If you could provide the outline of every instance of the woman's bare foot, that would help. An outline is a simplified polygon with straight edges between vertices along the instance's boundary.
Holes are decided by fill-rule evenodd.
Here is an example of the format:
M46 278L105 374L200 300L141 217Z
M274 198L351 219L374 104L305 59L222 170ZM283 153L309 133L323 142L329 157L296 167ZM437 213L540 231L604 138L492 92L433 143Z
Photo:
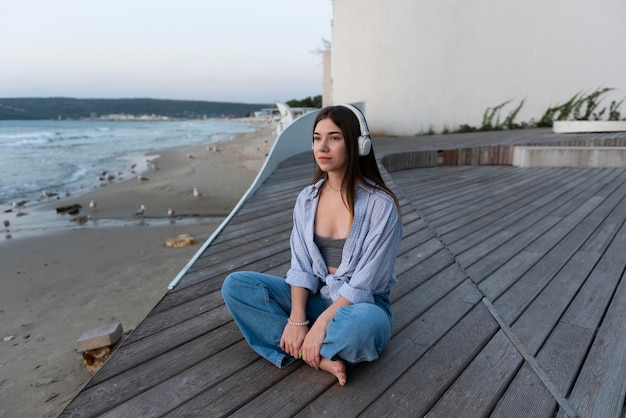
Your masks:
M346 367L344 362L340 360L333 361L329 359L322 357L320 364L320 368L325 371L334 375L338 379L338 383L343 387L347 382L347 378Z

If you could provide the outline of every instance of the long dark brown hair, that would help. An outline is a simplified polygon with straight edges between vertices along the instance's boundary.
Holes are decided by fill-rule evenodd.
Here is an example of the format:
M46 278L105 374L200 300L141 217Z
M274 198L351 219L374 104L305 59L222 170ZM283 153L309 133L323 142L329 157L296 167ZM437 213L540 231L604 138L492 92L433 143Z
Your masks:
M345 174L342 181L341 189L346 191L346 204L354 217L354 210L355 192L357 184L367 179L374 183L372 187L383 191L390 195L395 201L398 212L400 212L399 203L397 197L385 183L378 168L373 147L367 156L359 156L358 152L358 138L361 132L358 118L349 108L342 106L329 106L322 109L318 114L313 125L315 129L319 121L329 118L336 125L341 129L346 146L347 158L347 164ZM320 169L319 165L315 161L315 171L312 185L322 179L328 180L328 174Z

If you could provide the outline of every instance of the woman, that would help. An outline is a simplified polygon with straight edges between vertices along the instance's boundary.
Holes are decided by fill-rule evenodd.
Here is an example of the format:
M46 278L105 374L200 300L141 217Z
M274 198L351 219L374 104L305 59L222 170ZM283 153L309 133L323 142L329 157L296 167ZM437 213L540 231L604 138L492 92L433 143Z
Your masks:
M378 169L364 118L359 110L350 105L328 106L320 111L314 123L313 140L315 171L313 182L299 194L294 209L291 239L291 266L285 279L256 272L239 272L228 275L223 285L222 294L227 306L248 343L255 351L278 367L285 367L300 357L310 366L334 374L341 386L347 382L346 364L376 360L391 338L391 312L389 289L396 282L394 266L402 231L397 197L385 184Z

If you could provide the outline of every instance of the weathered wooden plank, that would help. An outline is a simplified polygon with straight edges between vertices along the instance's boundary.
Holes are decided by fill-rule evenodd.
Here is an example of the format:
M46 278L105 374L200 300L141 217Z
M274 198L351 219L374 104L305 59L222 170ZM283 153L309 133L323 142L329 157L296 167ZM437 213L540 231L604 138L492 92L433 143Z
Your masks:
M258 360L205 391L201 393L169 412L168 416L179 417L223 417L228 416L254 398L258 393L269 389L303 365L295 364L290 367L279 370L264 359L260 358ZM277 398L274 402L281 402Z
M522 202L523 206L513 210L509 208L503 208L507 213L493 213L492 216L498 216L491 223L480 226L473 232L455 241L453 240L463 234L443 234L442 239L449 244L450 249L456 254L459 261L467 268L484 255L493 251L514 236L524 232L547 216L551 216L557 208L572 198L579 196L582 192L573 187L568 190L559 190L559 195L551 200L546 202L542 205L538 205L536 199L539 195L531 194L528 201ZM595 176L589 179L588 185L594 185ZM473 224L468 224L468 229L473 229ZM583 188L587 181L582 183ZM539 192L545 193L545 189Z
M360 365L351 372L348 377L348 385L341 387L335 385L317 398L306 403L298 416L332 416L339 411L349 416L356 416L376 399L400 376L431 347L441 338L479 302L480 295L472 284L466 280L436 304L394 337L385 351L374 365Z
M393 328L394 334L407 327L421 315L456 289L464 282L465 278L464 274L455 265L451 265L444 270L429 278L421 279L422 283L416 284L409 290L405 288L402 294L394 292L394 301L392 306L393 314ZM469 289L467 282L463 288Z
M559 323L537 358L538 365L543 369L562 394L567 394L576 376L593 337L593 331L564 323ZM558 405L556 400L528 364L524 365L499 402L491 417L499 417L503 418L518 417L523 418L527 417L548 418L553 417Z
M391 384L360 416L367 417L396 416L411 417L422 416L432 408L435 402L448 388L493 336L499 328L496 322L482 304L478 304L470 313L462 319L414 364L396 381Z
M89 382L86 387L89 387L119 374L128 369L175 349L185 342L190 341L214 330L218 329L232 320L230 315L225 306L221 305L203 314L194 317L186 321L180 322L175 326L161 330L131 344L122 344L115 352L116 362L107 362Z
M517 280L533 267L537 262L543 258L545 253L550 250L566 236L577 225L599 205L601 204L603 199L598 197L591 197L581 205L543 234L540 238L535 240L531 243L521 252L513 256L509 261L479 284L482 291L487 295L489 299L494 300L505 290L510 286L515 284Z
M456 417L465 416L472 417L485 416L491 412L521 365L522 357L502 331L499 331L489 342L452 385L441 397L426 416L441 417Z
M161 416L229 377L242 368L258 360L258 355L248 347L243 340L179 373L157 385L108 410L102 417L157 417ZM233 361L234 357L238 361Z
M403 295L412 289L454 264L454 260L448 251L441 249L429 257L419 261L406 271L398 272L398 281L392 289L391 293L392 299L397 296Z
M556 325L590 274L600 257L596 254L577 252L549 283L512 326L512 329L531 354L537 353Z
M543 246L537 241L538 246L545 248L539 252L544 254L539 261L522 276L517 281L506 294L496 300L494 304L506 321L512 323L519 314L545 286L547 281L555 275L570 257L571 258L582 245L593 233L611 212L620 217L623 221L626 215L621 212L614 212L615 208L623 199L626 188L624 188L622 193L612 195L597 204L590 216L586 216L583 222L571 222L568 226L573 229L553 247L548 250L548 246ZM589 200L591 205L596 204L596 197ZM527 250L532 251L535 247L534 242ZM568 217L563 221L567 223Z
M442 234L446 233L458 228L458 219L469 218L479 219L481 212L489 211L493 207L498 208L517 201L529 190L536 188L540 178L545 176L538 172L530 173L508 173L509 168L502 167L500 173L493 173L489 179L483 182L476 183L470 193L465 194L457 186L449 188L456 191L455 195L440 204L432 206L423 212L433 224L440 228ZM549 177L542 185L549 186Z
M218 329L187 342L178 345L175 350L165 352L142 363L136 363L115 375L115 379L111 379L109 372L106 379L98 373L99 379L93 379L83 391L82 396L71 402L68 412L79 410L86 416L100 414L128 400L208 358L224 350L241 340L241 333L232 322ZM105 403L97 400L114 393L117 395ZM103 368L110 368L108 362Z
M503 395L496 406L495 410L489 416L492 418L525 418L529 417L538 418L549 418L553 417L557 407L557 403L555 399L537 375L527 363L525 363L515 378L511 386Z
M587 313L583 321L576 321L587 326L594 325L594 318L597 322L599 316L606 312L590 351L572 392L570 399L574 407L585 416L592 414L599 416L620 416L626 392L626 283L624 277L626 262L623 257L616 259L617 253L621 254L626 243L626 224L624 224L592 274L593 280L588 281L589 286L578 295L584 297L593 286L596 290L592 301L586 300L581 301ZM563 318L571 323L575 319L579 319L580 315L568 316ZM598 306L596 300L604 301L603 306ZM614 294L612 291L617 285L617 289ZM608 305L607 311L601 309ZM601 276L602 283L597 283Z
M458 254L480 241L480 237L485 237L512 225L516 227L526 225L529 221L521 222L532 214L532 223L536 222L539 215L549 209L542 209L550 205L557 205L558 201L552 200L545 205L539 207L536 203L538 199L547 194L553 193L558 190L561 196L577 183L574 179L568 186L542 181L538 184L533 184L530 189L526 189L523 193L518 190L510 190L510 193L517 195L518 199L507 201L500 201L498 205L488 208L482 209L471 218L465 217L458 220L456 229L448 228L448 230L439 229L442 239L450 245L451 249L459 248L453 251ZM483 200L477 196L477 200ZM581 175L579 178L584 179Z

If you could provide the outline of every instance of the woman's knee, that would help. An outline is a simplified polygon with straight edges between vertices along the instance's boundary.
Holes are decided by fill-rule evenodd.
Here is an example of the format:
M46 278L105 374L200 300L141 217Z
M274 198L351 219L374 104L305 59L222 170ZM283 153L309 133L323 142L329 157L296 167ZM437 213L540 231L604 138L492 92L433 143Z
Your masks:
M227 299L239 294L241 290L246 284L250 284L249 275L245 272L233 272L226 277L222 285L221 292L224 299Z
M387 341L391 335L391 320L385 311L381 308L373 304L366 304L364 303L340 308L335 315L335 320L337 324L341 324L341 328L358 339L365 341L375 339L383 341Z

